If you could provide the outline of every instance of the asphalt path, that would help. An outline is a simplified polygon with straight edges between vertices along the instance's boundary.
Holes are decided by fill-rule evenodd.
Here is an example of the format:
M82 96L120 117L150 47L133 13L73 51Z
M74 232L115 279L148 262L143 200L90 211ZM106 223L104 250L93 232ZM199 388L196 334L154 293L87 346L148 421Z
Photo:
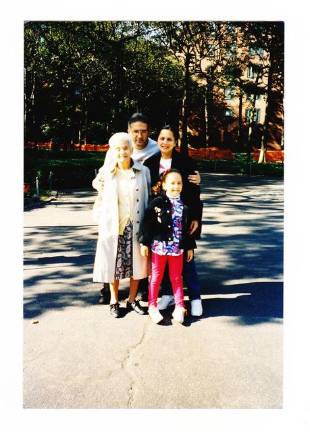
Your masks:
M24 217L24 408L282 408L283 252L283 184L281 180L258 177L246 177L215 173L202 175L202 195L204 206L202 235L195 258L201 283L204 313L201 318L187 318L185 325L177 325L170 320L172 310L167 310L165 325L155 326L146 315L142 317L131 311L118 320L110 316L108 306L98 304L98 284L92 283L92 270L96 245L97 227L91 218L91 208L96 195L92 190L63 191L56 200L42 207L26 211ZM128 291L128 281L122 281L120 298L125 301Z

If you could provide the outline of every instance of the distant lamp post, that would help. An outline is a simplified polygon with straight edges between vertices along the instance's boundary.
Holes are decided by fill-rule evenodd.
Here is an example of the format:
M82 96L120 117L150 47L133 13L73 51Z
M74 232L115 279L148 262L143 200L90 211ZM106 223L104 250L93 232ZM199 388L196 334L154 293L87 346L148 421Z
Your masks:
M39 176L36 176L35 182L36 184L36 194L38 198L39 196Z
M37 171L37 174L35 179L36 195L38 198L39 196L40 191L39 186L39 180L41 175L41 171L39 171L41 170Z
M51 192L52 188L53 172L51 171L50 170L48 178L49 189Z

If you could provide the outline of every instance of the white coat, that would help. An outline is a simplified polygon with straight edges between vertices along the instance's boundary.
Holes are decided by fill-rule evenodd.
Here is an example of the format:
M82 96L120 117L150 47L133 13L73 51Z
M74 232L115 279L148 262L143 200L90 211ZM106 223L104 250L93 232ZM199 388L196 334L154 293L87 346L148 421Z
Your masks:
M110 283L114 281L119 231L119 215L118 204L117 181L115 174L115 170L108 168L104 170L101 169L93 182L93 187L98 190L99 194L94 207L94 214L98 223L98 239L93 274L93 281ZM134 162L132 167L134 176L129 185L133 188L134 196L133 233L133 279L142 279L147 277L149 273L149 267L148 258L141 255L140 250L140 245L138 241L138 234L144 213L148 203L150 191L150 174L149 169L138 162Z

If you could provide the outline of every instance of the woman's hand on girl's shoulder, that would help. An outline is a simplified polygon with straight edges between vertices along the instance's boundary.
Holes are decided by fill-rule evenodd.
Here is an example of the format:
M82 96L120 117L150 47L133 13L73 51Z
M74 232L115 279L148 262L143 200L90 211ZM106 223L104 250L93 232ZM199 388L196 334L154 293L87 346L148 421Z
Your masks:
M190 227L189 228L189 232L187 232L191 235L197 230L198 226L199 226L198 221L194 220L191 223Z
M199 185L200 185L201 181L201 177L198 171L195 171L195 174L192 174L188 176L189 183L190 182L194 184Z

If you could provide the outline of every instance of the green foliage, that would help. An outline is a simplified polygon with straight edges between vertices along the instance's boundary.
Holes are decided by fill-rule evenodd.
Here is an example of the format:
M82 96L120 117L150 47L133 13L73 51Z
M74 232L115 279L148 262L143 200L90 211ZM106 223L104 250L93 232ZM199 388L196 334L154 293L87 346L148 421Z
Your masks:
M275 177L283 177L284 173L284 167L283 163L270 163L260 164L256 161L249 159L247 153L235 153L235 158L232 160L197 160L197 167L200 171L205 172L211 172L228 173L235 174L256 176L257 175Z
M52 181L52 189L60 190L66 188L92 188L91 183L95 176L95 171L101 167L104 161L105 153L91 152L82 152L44 151L28 150L25 152L24 167L24 182L30 184L33 193L35 190L35 179L39 172L40 189L49 189L49 175L51 170L53 174ZM230 161L224 160L197 160L197 168L202 172L219 172L246 175L262 175L276 177L282 177L284 168L282 163L273 163L259 164L254 161L248 162L247 153L237 153L234 160Z
M26 140L73 142L83 141L105 143L113 132L126 129L128 117L136 110L141 110L150 115L155 125L163 123L168 116L177 118L181 99L180 91L182 76L182 67L171 57L166 49L154 42L152 38L147 38L148 27L140 22L28 22L25 26L25 92Z
M251 158L251 155L247 155L246 153L235 153L234 160L233 158L232 165L233 169L238 173L243 175L250 174L250 173L252 169L253 162Z
M218 145L220 129L225 129L227 119L224 114L227 106L223 90L230 86L235 97L239 97L240 107L246 94L265 94L269 100L265 127L266 137L273 135L267 130L273 122L281 131L283 106L284 25L279 22L238 22L174 21L170 22L106 21L73 22L67 21L30 21L25 24L25 141L45 141L52 140L56 143L106 143L111 134L117 131L126 130L128 117L135 111L142 111L150 116L153 131L168 122L176 128L182 129L182 137L186 138L187 125L190 129L194 117L200 137L196 145L203 145L207 137L208 145ZM244 120L237 110L235 116L237 133L233 135L232 144L233 150L246 149L247 129L241 129ZM245 78L245 71L253 59L252 53L256 53L261 59L257 81ZM262 76L270 76L268 91Z
M103 165L105 153L91 152L64 152L34 151L28 150L25 152L24 165L24 179L25 183L29 183L33 189L38 171L40 171L40 188L49 188L49 175L52 170L52 188L57 189L70 188L91 187L91 183L95 176L95 169L97 170Z

